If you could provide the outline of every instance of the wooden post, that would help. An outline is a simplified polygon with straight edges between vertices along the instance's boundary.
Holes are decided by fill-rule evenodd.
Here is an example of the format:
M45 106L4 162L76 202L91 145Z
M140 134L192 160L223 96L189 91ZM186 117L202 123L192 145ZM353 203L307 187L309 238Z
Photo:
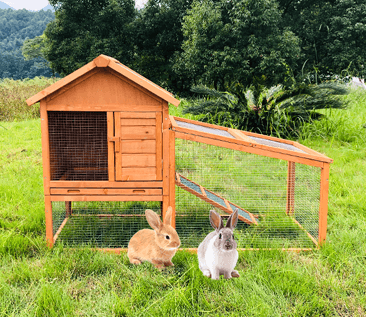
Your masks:
M288 161L288 166L287 185L287 202L286 211L287 215L293 216L294 215L295 195L295 162Z
M170 132L169 128L170 124L168 108L168 103L163 101L163 114L162 118L163 136L163 212L162 210L163 215L163 219L165 219L165 215L170 203L170 196L169 198L170 190L169 192L170 182L169 178L170 166L169 162L170 160L170 151L169 147L170 143Z
M318 237L319 245L321 245L325 242L326 238L327 224L328 202L329 182L329 163L324 163L324 165L322 169L321 167L320 189L320 195L319 218L319 235Z
M52 206L51 197L49 196L45 196L45 213L46 233L46 238L47 244L51 249L53 246L53 227L52 210Z
M44 99L40 101L41 130L42 138L42 152L43 170L44 195L50 195L50 180L51 176L50 165L50 154L49 139L49 135L48 118L46 106L46 102Z
M65 201L66 217L70 217L72 213L72 202L70 201Z
M170 202L169 204L172 208L172 222L171 224L174 229L175 227L175 176L175 132L171 130L170 129L169 138L170 136L169 149L170 154L169 175L170 184L169 189L169 196Z

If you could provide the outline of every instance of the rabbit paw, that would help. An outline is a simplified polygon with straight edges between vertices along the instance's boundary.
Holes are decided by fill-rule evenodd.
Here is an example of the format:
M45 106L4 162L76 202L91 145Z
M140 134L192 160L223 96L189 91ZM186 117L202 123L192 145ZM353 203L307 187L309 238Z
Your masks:
M209 279L211 276L211 274L209 270L203 270L202 272L204 276L208 277Z
M140 265L141 263L141 261L137 259L130 259L130 262L135 265Z
M235 278L236 278L240 277L240 273L239 275L238 271L234 270L231 272L231 276Z

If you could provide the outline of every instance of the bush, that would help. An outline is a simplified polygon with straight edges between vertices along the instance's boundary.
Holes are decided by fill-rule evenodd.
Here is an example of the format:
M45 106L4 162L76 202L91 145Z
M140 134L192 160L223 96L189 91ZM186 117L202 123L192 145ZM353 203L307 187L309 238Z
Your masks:
M193 104L185 109L183 113L190 113L196 115L200 115L199 120L206 122L267 135L290 138L299 137L300 133L300 129L304 124L312 121L320 119L325 116L317 111L321 109L336 108L342 108L346 107L346 101L338 97L348 93L345 85L332 82L323 83L318 85L308 84L304 82L299 83L295 83L289 88L285 88L281 85L274 86L270 88L263 86L258 79L249 89L245 89L241 84L232 85L227 91L221 92L214 89L203 86L192 87L192 91L205 96L204 98L196 99Z

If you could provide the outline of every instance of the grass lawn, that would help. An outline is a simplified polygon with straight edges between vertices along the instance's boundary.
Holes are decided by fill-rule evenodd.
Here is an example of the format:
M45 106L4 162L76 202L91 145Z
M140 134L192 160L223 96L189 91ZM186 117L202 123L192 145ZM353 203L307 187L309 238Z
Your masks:
M302 143L334 159L330 172L329 210L327 243L319 250L299 253L275 251L240 252L237 268L241 276L237 279L213 281L201 276L196 255L180 251L172 258L176 267L163 271L158 271L148 263L135 267L130 264L126 254L117 255L92 251L88 249L69 249L60 245L50 250L46 247L45 238L40 123L38 119L16 122L0 122L0 316L366 316L366 128L366 93L354 92L348 96L351 102L349 109L329 112L330 119L304 128ZM174 115L180 115L179 110L174 110Z

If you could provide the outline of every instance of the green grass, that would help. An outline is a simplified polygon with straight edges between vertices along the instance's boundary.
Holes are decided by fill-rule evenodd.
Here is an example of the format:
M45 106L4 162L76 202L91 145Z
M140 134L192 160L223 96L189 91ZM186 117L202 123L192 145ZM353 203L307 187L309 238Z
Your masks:
M334 159L330 172L329 211L327 243L318 251L298 253L273 251L240 252L237 268L242 276L238 279L213 281L203 277L199 269L196 255L179 251L173 259L176 267L160 272L148 263L135 267L130 264L125 254L117 255L92 251L88 249L70 249L59 245L49 251L44 240L45 233L42 174L40 121L36 119L19 122L0 122L0 316L366 316L366 198L366 159L365 130L362 126L366 121L366 93L352 92L348 97L352 102L348 110L332 111L328 122L307 127L300 142ZM180 116L178 108L174 114Z

